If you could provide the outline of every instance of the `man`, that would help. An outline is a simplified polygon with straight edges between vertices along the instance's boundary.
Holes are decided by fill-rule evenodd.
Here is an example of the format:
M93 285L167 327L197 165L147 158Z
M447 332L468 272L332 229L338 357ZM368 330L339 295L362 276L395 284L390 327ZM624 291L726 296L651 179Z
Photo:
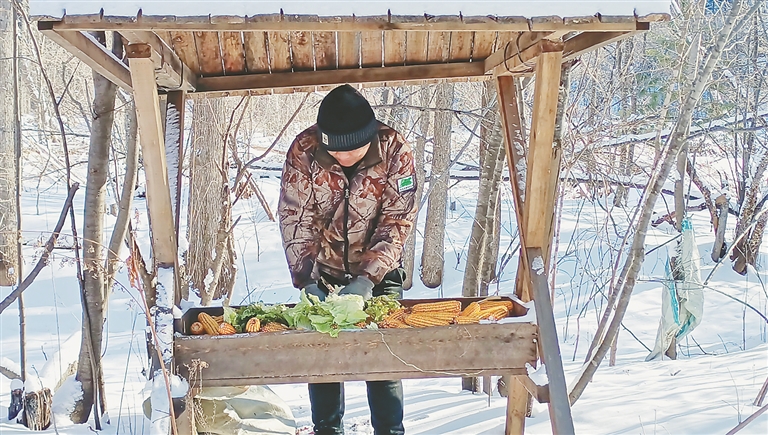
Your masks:
M400 266L403 246L412 229L417 209L415 173L412 152L400 134L376 120L372 109L363 96L348 84L330 91L319 107L317 123L297 136L287 153L281 183L281 192L278 210L283 243L294 286L323 300L330 291L338 290L339 294L356 294L366 299L386 293L402 295L402 285L405 274ZM368 399L375 435L403 434L403 397L401 381L367 382ZM343 434L344 395L342 383L309 384L309 391L315 435Z

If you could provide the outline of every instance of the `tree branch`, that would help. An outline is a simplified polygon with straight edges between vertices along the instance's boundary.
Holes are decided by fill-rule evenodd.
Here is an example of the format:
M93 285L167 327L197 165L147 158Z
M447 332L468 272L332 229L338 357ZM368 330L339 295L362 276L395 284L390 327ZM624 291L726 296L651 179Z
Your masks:
M79 183L74 183L70 189L66 200L57 223L52 234L44 246L44 251L33 269L20 285L3 300L0 304L0 314L16 300L19 295L30 286L42 269L47 265L50 254L53 249L55 243L59 236L65 222L67 213L72 206L72 201L75 194L79 187Z

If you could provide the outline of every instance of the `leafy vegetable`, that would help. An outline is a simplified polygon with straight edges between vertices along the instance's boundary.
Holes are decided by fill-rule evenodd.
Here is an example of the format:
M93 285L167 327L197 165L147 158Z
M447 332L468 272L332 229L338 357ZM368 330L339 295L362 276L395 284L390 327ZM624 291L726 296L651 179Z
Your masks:
M330 294L323 302L313 295L308 295L302 290L300 302L292 308L288 309L285 316L290 326L299 329L313 330L331 335L333 337L337 337L340 330L347 329L357 329L357 324L366 320L369 315L363 310L365 304L363 298L357 295L340 295Z
M238 332L243 332L246 324L251 318L255 317L259 318L260 322L264 324L271 322L276 322L285 325L290 325L284 315L288 309L283 305L265 305L257 303L236 310L236 316L232 324ZM225 321L226 319L226 309L225 307Z
M393 311L401 308L401 305L394 295L382 295L380 296L374 297L367 301L365 311L373 323L379 323Z

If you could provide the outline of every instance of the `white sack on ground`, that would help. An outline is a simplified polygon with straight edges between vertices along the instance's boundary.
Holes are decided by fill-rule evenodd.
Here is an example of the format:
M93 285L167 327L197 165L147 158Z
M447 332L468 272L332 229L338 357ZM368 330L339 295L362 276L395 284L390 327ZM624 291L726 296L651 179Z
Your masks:
M205 387L196 398L195 403L201 407L203 418L196 421L197 431L220 435L246 435L257 434L294 435L296 431L295 419L289 406L268 387L259 385L242 387Z
M700 259L691 220L687 218L682 221L682 230L681 239L676 248L676 270L674 275L668 259L666 266L666 276L662 293L662 315L653 351L646 357L646 361L660 359L669 347L674 337L679 341L693 330L701 321L703 314L703 287L700 274ZM674 280L674 276L678 276L678 280Z
M296 435L296 423L290 407L276 394L268 386L257 386L227 387L204 387L195 398L195 424L198 432L214 435ZM145 416L149 417L151 406L149 399L144 402L144 410Z

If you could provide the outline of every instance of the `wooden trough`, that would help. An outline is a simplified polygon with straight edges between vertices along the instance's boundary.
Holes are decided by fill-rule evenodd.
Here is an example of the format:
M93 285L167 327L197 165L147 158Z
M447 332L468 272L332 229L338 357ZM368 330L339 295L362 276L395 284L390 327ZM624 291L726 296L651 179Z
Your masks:
M167 107L183 114L185 97L323 91L345 82L365 86L394 86L448 81L493 80L497 89L506 152L521 243L516 292L523 301L535 300L537 324L524 323L440 327L428 329L344 332L336 339L309 332L237 337L161 337L174 345L175 362L167 361L166 368L183 373L195 358L210 364L201 374L207 385L329 381L497 374L516 375L510 384L505 434L523 434L529 393L548 403L553 433L574 433L547 280L561 149L553 143L562 64L583 54L649 29L650 23L669 19L669 1L615 2L547 1L515 2L399 2L392 4L348 0L328 2L283 2L276 0L211 2L204 14L178 3L153 0L99 3L85 0L30 1L40 30L90 67L134 95L144 160L154 263L159 275L176 277L175 300L157 300L158 312L169 312L181 299L177 269L177 214L167 180L181 176L166 167L166 154L181 152L182 134L167 144L163 129L183 132L183 116L163 118L158 95L165 94ZM526 75L536 77L530 132L523 132L516 77ZM119 59L89 35L91 31L118 31L126 49L126 59ZM524 364L538 359L547 364L548 388L537 387L524 373ZM195 430L188 417L178 419L187 434Z
M187 379L197 378L201 385L212 386L377 380L440 377L502 375L527 375L525 363L535 364L537 358L536 341L538 330L523 306L515 303L515 308L507 320L521 319L514 323L458 325L424 328L342 331L337 338L311 331L288 331L281 333L238 334L229 336L187 335L174 339L174 353L177 372ZM182 320L181 330L186 333L201 311L220 316L222 308L198 308L189 310ZM190 377L190 367L200 367L195 360L206 363L207 367ZM406 306L438 300L409 300L401 301ZM460 298L463 307L481 298Z

